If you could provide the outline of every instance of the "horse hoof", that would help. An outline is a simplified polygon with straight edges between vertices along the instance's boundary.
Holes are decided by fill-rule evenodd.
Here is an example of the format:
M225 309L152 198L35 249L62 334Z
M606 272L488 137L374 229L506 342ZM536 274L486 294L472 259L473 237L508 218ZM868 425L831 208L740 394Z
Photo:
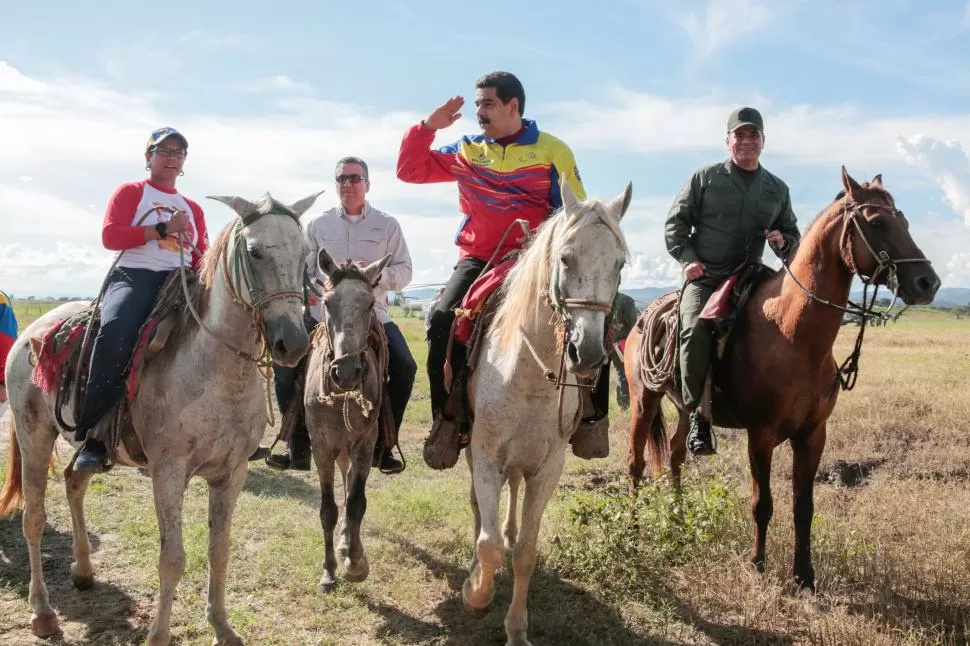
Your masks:
M345 562L345 579L349 582L361 582L367 579L369 572L369 565L366 556L362 556L361 559L356 568L348 558Z
M94 575L76 575L72 574L72 581L75 588L80 591L84 591L89 590L94 587Z
M318 592L322 594L328 594L333 592L336 588L337 584L336 580L331 580L327 581L320 581L317 586Z
M57 617L55 613L49 613L36 616L31 619L31 630L33 635L43 638L50 637L59 634L61 631Z
M213 638L212 646L243 646L244 643L240 637L234 632L221 638L217 637Z
M468 599L470 594L471 583L471 579L466 579L462 587L462 594L461 594L464 607L467 613L476 618L483 618L489 613L491 605L491 599L483 606L476 606L471 604Z

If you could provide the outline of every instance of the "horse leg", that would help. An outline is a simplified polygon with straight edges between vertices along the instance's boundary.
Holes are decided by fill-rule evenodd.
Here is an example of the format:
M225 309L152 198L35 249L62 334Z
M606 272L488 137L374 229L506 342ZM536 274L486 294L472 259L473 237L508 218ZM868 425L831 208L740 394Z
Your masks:
M350 538L348 532L348 527L346 513L347 506L349 498L349 492L350 484L348 478L348 474L350 467L350 460L348 451L340 451L336 456L336 463L340 471L343 487L343 516L339 530L340 538L336 550L337 557L341 559L346 559L350 549Z
M223 646L241 646L243 642L228 623L225 601L226 576L231 547L231 529L233 513L238 497L244 486L248 475L248 467L246 462L239 465L224 478L214 482L209 482L209 533L208 554L209 566L207 612L208 621L215 631L214 645Z
M686 410L679 407L677 409L678 419L677 426L674 434L670 440L670 454L669 463L671 482L675 492L679 493L681 490L682 468L686 460L687 452L687 437L689 429L689 415Z
M336 570L337 562L334 549L334 530L336 526L339 513L334 494L335 457L323 438L314 437L311 444L320 484L321 492L320 520L325 543L324 570L317 587L319 592L324 593L332 592L336 585Z
M466 462L468 466L470 477L470 495L469 499L473 515L473 536L477 538L481 530L481 515L478 500L476 493L474 479L474 468L472 456L472 450L470 446L465 449ZM477 562L477 557L476 550L472 550L472 558L469 564L468 568L470 572L475 570Z
M72 541L75 560L71 566L71 575L74 586L79 590L87 590L94 586L94 571L90 558L91 548L87 531L84 510L84 499L88 485L93 474L89 472L76 472L69 466L64 472L66 493L72 520Z
M631 496L635 495L642 479L646 467L645 454L648 437L649 426L655 413L654 407L658 405L647 389L640 384L638 375L631 383L632 389L630 400L631 408L629 439L630 446L628 457L629 492Z
M765 551L767 528L773 513L773 503L770 488L770 477L771 465L774 447L768 442L763 441L758 443L758 433L750 432L748 442L749 461L752 478L752 498L751 507L756 527L755 543L751 553L750 560L759 573L764 573L766 569L766 560ZM770 437L769 433L765 433L760 437Z
M521 471L514 470L508 474L508 482L509 486L507 504L507 511L503 528L504 545L507 550L511 550L516 543L518 532L518 496L519 486L523 478Z
M148 646L166 646L171 642L170 630L171 612L177 586L184 573L185 567L185 555L183 542L182 513L187 477L183 465L162 456L154 463L151 475L153 487L154 500L160 535L160 552L158 566L160 587L155 618L148 634L147 642Z
M28 600L32 609L31 630L36 637L47 637L61 633L57 616L50 604L42 566L41 542L46 521L45 498L50 458L57 435L55 431L41 425L31 426L25 416L17 415L16 426L26 431L21 436L20 454L22 461L24 508L22 523L23 533L27 543L30 567L30 578Z
M352 582L365 581L369 573L369 566L360 533L363 518L367 509L366 484L373 458L376 440L376 428L373 441L359 443L355 448L353 460L351 460L347 478L349 485L345 510L345 534L348 538L348 549L344 557L345 578Z
M505 549L498 526L499 499L504 481L502 470L493 462L475 452L471 459L474 464L473 472L474 490L479 506L481 527L476 539L475 552L468 578L463 582L462 595L465 608L473 616L482 616L488 612L493 598L495 572L502 566L505 555Z
M791 441L793 452L793 504L795 535L793 574L798 585L803 589L815 592L815 576L811 555L811 527L814 510L813 498L815 478L826 440L826 425L824 422L811 430L807 435Z
M524 499L521 534L512 552L512 561L514 577L514 587L512 601L505 619L507 646L530 646L527 639L528 617L527 598L532 574L536 558L538 533L544 511L561 477L563 466L564 453L560 453L558 460L552 459L537 473L527 480Z

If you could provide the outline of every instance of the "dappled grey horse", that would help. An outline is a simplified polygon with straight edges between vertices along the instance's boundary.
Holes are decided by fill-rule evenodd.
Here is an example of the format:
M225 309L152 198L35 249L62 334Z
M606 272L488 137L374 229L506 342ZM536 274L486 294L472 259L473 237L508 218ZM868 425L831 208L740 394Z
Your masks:
M201 277L189 302L195 302L200 320L184 319L160 354L146 365L138 392L130 406L131 422L147 457L147 470L151 477L160 534L159 578L160 586L156 615L147 638L151 646L170 644L170 618L176 588L186 564L182 532L183 495L191 476L202 476L209 484L209 543L208 618L215 631L214 643L232 645L243 643L228 623L225 605L225 580L230 551L231 520L237 498L246 481L248 460L267 427L267 404L263 379L253 358L294 366L307 351L309 341L302 322L304 267L307 245L298 219L318 197L314 195L287 206L266 195L257 204L238 197L215 197L237 213L205 255ZM23 527L29 553L31 573L28 599L33 611L32 630L38 637L59 633L58 618L50 604L41 564L41 540L46 519L44 506L48 464L59 429L53 414L54 399L32 383L32 349L51 325L85 308L89 303L66 303L37 320L23 332L7 359L7 384L13 419L8 477L0 497L0 515L11 513L24 500ZM73 526L74 563L71 568L73 583L81 590L93 585L93 570L82 502L91 474L74 472L69 466L64 473ZM133 465L135 461L119 446L118 464ZM71 434L61 435L73 444Z

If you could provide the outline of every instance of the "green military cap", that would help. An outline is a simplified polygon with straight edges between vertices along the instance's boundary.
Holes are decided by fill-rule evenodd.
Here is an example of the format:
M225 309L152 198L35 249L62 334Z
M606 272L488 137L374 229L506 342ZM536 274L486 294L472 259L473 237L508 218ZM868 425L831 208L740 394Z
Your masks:
M764 129L762 116L756 109L749 107L741 107L731 113L727 123L727 133L732 132L738 128L744 126L755 126L760 132Z

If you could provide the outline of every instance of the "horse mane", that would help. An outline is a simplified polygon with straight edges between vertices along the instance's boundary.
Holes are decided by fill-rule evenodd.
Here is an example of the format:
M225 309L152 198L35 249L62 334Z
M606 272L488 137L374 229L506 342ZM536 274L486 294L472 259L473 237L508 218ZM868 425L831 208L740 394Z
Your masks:
M822 221L826 220L826 216L837 207L840 201L847 196L844 189L839 191L831 203L822 209L811 222L802 235L803 239ZM867 191L879 196L884 197L890 204L894 204L894 200L888 191L882 187L874 186L870 183L861 183L861 187Z
M619 226L619 222L602 201L591 199L583 203L583 208L578 215L569 215L563 208L554 213L540 226L523 251L501 287L501 304L492 325L499 347L504 350L511 348L521 332L522 327L529 322L538 323L545 299L541 298L550 285L553 262L559 255L562 248L569 243L580 229L599 221L605 224L617 239L624 254L628 256L629 252L625 238Z
M336 270L331 273L328 277L330 282L334 287L342 281L346 279L359 280L368 282L363 270L350 260L348 260L343 265L339 265Z

